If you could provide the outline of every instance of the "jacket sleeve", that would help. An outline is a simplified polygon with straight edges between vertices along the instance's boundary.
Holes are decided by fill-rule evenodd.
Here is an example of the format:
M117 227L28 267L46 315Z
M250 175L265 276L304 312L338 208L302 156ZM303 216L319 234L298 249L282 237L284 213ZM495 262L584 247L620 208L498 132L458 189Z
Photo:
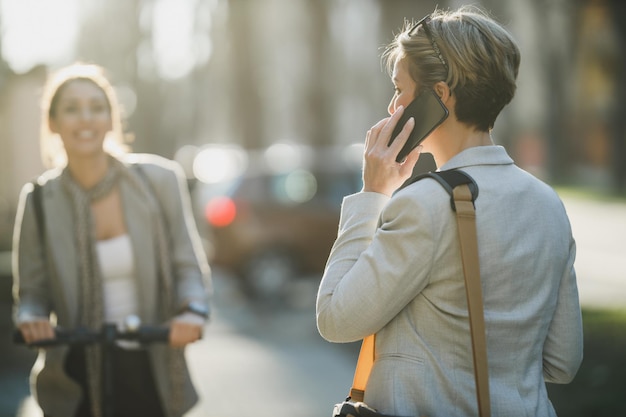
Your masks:
M33 183L28 183L22 188L19 198L16 217L14 226L12 260L13 289L14 307L14 320L16 324L34 317L48 317L51 311L51 301L44 252L45 245L40 241L33 200Z
M427 284L429 268L422 266L432 264L432 238L428 213L407 194L398 193L391 199L381 194L362 192L345 198L343 203L338 237L331 251L318 292L316 311L318 331L325 339L332 342L352 342L377 332L393 319Z
M575 243L572 238L570 246L570 255L560 284L556 309L553 317L543 349L543 371L546 382L557 383L568 383L572 381L581 364L583 356L583 340L582 319L579 301L574 262L576 251Z
M182 308L191 301L203 303L209 309L209 299L212 293L211 273L193 215L190 196L187 186L186 180L181 167L174 161L165 160L161 163L166 165L167 169L154 172L158 177L150 178L164 213L172 252L172 265L176 282L176 292L178 308Z

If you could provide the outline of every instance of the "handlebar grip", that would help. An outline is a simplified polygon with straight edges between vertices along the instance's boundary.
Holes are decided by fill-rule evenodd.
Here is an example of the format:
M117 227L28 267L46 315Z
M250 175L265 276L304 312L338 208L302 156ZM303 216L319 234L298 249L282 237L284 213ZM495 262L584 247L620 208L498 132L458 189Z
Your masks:
M166 327L156 326L157 327L141 326L137 332L137 340L143 343L165 342L165 343L169 341L170 328Z
M26 343L20 330L15 330L13 334L13 342L16 344L27 345L30 347L49 347L61 345L72 345L77 344L84 345L104 342L104 337L102 333L84 329L66 330L57 328L55 331L55 338L51 339L40 340L36 342L26 344ZM137 341L141 343L167 343L169 340L169 335L170 331L169 327L153 326L141 326L136 331L128 332L119 332L114 335L113 340L130 340Z

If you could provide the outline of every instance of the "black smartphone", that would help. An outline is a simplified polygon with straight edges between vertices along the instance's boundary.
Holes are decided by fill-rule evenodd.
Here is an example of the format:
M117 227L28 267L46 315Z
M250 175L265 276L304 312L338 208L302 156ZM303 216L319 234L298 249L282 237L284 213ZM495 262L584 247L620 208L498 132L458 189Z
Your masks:
M436 128L448 117L449 112L434 90L427 89L410 103L405 109L393 132L388 145L390 145L400 132L411 116L415 121L414 127L407 141L399 153L396 159L397 162L402 162L411 151L416 147Z

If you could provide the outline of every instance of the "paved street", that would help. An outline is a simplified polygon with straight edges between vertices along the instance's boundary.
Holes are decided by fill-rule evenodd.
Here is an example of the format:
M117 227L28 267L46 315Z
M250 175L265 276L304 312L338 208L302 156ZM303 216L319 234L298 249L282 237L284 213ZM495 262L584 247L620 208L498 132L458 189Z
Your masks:
M563 200L569 215L577 245L577 254L576 265L581 302L585 307L612 308L619 308L626 309L626 203L610 202L601 202L568 196L564 196Z
M320 338L315 328L314 315L315 280L304 280L294 287L294 305L290 307L274 308L252 304L243 298L227 275L216 271L215 281L217 294L213 321L206 329L205 339L187 349L193 377L201 394L201 402L186 417L282 416L297 415L304 417L329 415L333 403L341 401L350 385L358 345L336 345L327 343ZM626 308L626 203L603 203L570 197L564 197L578 246L577 269L581 301L585 307ZM8 320L10 310L7 279L3 277L4 282L0 282L0 330L5 336L0 342L0 417L42 417L28 394L27 376L34 357L29 350L8 343L11 326Z
M211 324L203 341L190 349L189 358L195 365L193 374L204 401L187 416L192 417L214 416L229 417L250 415L263 416L287 416L291 415L312 416L329 415L333 404L343 400L350 386L357 346L353 345L344 346L327 343L318 335L315 325L313 300L315 296L314 280L306 281L293 292L295 297L308 297L308 306L300 299L300 307L277 310L257 306L251 310L248 304L242 303L237 291L227 288L228 283L218 282L224 298L219 302L215 321Z

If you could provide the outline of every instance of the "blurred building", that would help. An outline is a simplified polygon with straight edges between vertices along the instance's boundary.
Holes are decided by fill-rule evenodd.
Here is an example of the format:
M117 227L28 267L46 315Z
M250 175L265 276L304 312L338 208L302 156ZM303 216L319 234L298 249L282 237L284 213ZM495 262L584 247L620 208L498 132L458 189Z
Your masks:
M248 148L262 148L279 141L316 145L345 144L363 140L364 132L384 115L393 89L380 64L381 47L388 43L405 18L418 18L432 10L432 6L409 0L344 0L340 1L276 0L215 0L180 2L172 0L124 0L101 2L93 0L76 2L80 19L75 51L66 64L75 59L99 63L109 70L127 112L128 130L136 135L133 149L172 157L181 146L232 143ZM481 2L513 32L523 53L517 97L499 118L494 132L498 142L506 146L521 166L552 183L570 183L624 191L626 180L625 117L624 8L621 0L538 0L525 2L485 0ZM17 75L6 62L0 46L0 250L8 250L17 196L21 185L42 171L38 147L38 95L47 71L42 65ZM458 1L440 1L440 7L455 7ZM169 33L181 41L167 43ZM0 28L4 27L6 15L1 15Z
M43 170L40 155L38 138L40 121L39 100L39 93L45 78L46 72L44 67L38 66L25 74L19 75L5 72L2 78L4 82L0 96L0 251L4 251L10 248L11 242L13 223L18 194L23 184L34 179Z

